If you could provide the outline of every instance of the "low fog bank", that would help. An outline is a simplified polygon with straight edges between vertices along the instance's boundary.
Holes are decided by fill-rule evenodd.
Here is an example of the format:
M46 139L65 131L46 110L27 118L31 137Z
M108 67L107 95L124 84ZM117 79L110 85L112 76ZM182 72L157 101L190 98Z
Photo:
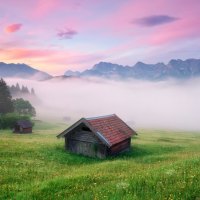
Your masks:
M62 121L66 120L70 123L75 121L82 117L87 117L105 115L115 113L125 121L129 123L132 127L139 128L156 128L169 129L192 130L200 130L200 79L196 79L185 81L178 81L172 80L160 82L152 82L132 80L128 81L114 81L99 79L75 79L62 80L55 80L39 82L16 79L5 79L9 85L19 83L35 89L36 94L41 101L41 104L35 104L38 119Z

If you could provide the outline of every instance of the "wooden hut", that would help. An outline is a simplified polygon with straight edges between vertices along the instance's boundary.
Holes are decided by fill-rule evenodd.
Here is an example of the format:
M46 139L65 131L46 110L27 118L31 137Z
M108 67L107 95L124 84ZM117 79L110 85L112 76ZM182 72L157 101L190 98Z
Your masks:
M15 123L14 130L13 132L16 133L32 133L32 123L28 120L19 120Z
M120 153L124 151L128 151L130 149L131 141L131 136L137 133L129 127L125 122L120 119L117 115L113 114L113 115L104 116L91 118L82 118L57 136L58 138L63 137L65 138L65 149L71 152L88 156L93 157L105 158L110 155L115 155Z

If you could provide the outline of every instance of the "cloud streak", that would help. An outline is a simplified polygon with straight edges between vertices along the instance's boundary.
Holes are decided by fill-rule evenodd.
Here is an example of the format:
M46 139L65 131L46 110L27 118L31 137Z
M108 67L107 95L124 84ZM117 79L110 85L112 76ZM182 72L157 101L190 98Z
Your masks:
M141 18L136 19L131 23L137 24L143 26L150 26L148 27L162 25L164 24L171 23L179 19L179 18L174 17L166 15L152 15L150 16L149 16Z
M21 23L15 23L17 24L12 24L6 27L5 30L7 33L13 33L19 31L21 29L22 25Z
M61 39L72 39L78 32L74 30L67 28L67 29L59 31L57 34L57 36Z

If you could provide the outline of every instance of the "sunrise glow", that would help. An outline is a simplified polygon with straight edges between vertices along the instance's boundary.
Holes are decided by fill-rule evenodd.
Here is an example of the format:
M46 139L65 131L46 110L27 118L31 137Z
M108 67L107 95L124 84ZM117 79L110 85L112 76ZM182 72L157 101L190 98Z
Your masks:
M0 22L1 26L0 49L0 60L9 63L25 63L30 65L37 69L46 71L52 74L61 74L68 69L75 70L83 70L91 67L95 64L101 61L106 61L131 66L140 61L151 63L160 62L167 62L172 58L176 58L185 59L190 57L194 58L200 56L198 51L200 44L200 22L199 20L200 0L155 0L151 1L145 0L83 0L23 0L16 1L10 0L5 1L0 0Z

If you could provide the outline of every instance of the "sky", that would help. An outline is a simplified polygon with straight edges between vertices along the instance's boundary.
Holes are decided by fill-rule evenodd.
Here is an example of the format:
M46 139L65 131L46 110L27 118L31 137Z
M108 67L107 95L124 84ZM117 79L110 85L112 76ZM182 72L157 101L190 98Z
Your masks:
M91 67L95 64L101 61L109 62L132 66L137 62L142 61L147 63L168 62L171 58L176 59L199 58L200 42L200 0L108 0L27 0L0 0L0 61L8 63L25 63L37 69L48 72L53 75L58 75L62 74L67 70L77 70L82 71Z

